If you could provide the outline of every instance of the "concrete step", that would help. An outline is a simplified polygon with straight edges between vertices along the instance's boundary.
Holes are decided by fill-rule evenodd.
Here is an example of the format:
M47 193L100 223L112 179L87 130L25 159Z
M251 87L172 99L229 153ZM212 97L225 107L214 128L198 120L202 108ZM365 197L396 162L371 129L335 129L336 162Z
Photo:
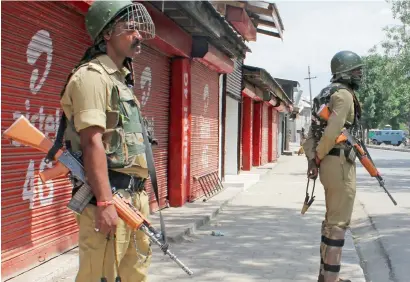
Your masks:
M245 184L242 182L224 182L226 181L222 182L222 184L224 187L225 188L233 187L234 188L244 188Z
M258 182L260 178L260 174L252 173L242 173L238 175L225 175L225 177L224 181L227 182L238 182L238 183L242 182L246 182L250 181L254 182Z

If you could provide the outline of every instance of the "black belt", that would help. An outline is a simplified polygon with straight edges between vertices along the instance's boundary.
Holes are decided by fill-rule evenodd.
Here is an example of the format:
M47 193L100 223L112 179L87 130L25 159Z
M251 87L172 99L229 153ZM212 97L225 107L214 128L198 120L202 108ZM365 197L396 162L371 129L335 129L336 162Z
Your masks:
M115 187L117 190L121 189L130 190L130 192L140 192L144 190L144 185L146 180L145 178L137 177L118 172L109 169L108 173L109 179L111 186L111 187Z
M330 150L328 154L328 155L337 156L338 156L339 158L341 149L339 148L334 148Z
M144 190L145 190L144 184L145 184L146 179L125 174L111 170L108 170L109 182L110 180L111 187L115 188L117 190L126 190L130 192L131 193L138 193ZM96 198L94 197L90 200L90 204L95 205L96 205ZM73 191L74 193L77 191Z

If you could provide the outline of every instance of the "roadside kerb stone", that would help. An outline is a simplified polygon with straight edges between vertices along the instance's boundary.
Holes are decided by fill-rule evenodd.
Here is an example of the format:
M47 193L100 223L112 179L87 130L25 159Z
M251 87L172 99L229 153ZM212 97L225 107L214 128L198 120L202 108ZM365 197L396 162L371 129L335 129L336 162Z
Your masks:
M379 145L366 145L367 148L369 148L383 150L396 151L405 152L409 152L410 154L410 149L403 148L397 147L377 146Z

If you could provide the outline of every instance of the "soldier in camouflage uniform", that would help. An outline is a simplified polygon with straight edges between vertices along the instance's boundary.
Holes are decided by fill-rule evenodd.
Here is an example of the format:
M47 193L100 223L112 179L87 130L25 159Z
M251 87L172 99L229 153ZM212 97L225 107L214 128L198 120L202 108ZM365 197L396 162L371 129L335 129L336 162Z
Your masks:
M80 62L73 70L62 93L61 104L68 124L64 134L67 149L82 157L87 178L95 197L91 201L82 214L77 216L79 227L79 270L75 282L103 281L103 277L110 282L120 276L123 282L146 281L148 268L152 254L149 239L142 231L133 231L118 216L112 201L112 188L114 188L135 206L147 218L149 214L149 199L143 185L148 176L148 171L141 125L143 121L139 108L139 103L132 90L133 81L132 58L140 52L142 40L154 38L155 29L151 18L143 5L129 1L94 1L90 7L86 16L86 28L93 41L93 45L88 49Z
M343 128L347 128L354 136L357 132L357 128L361 113L360 105L354 92L358 88L362 78L362 60L358 55L350 51L340 51L331 59L331 69L332 75L331 84L322 90L318 96L314 98L314 103L312 111L312 122L307 139L303 145L308 162L308 178L315 179L319 175L325 191L326 210L325 219L322 223L322 233L320 250L321 260L318 282L350 281L339 278L342 248L344 244L345 233L350 223L356 192L356 168L354 151L344 142L335 145L336 140ZM320 119L318 115L319 107L324 104L328 105L331 115L327 122Z

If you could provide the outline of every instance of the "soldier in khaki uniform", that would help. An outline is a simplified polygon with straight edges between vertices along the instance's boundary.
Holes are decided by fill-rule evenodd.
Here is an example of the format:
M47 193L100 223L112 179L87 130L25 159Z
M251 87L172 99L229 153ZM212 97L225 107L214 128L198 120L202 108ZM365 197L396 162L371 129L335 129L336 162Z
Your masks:
M353 91L358 89L362 76L362 60L358 55L350 51L340 51L331 59L332 83L321 91L319 95L315 97L312 112L312 122L307 139L303 145L308 162L308 177L314 179L319 175L325 191L326 211L325 219L322 224L322 234L320 250L321 263L318 281L323 282L350 281L339 278L342 248L344 244L345 233L350 223L356 192L356 168L354 151L345 142L334 144L342 129L347 128L354 135L358 132L357 128L361 113L360 105ZM324 104L328 105L331 115L327 122L320 120L318 113L319 107Z
M152 254L149 239L142 231L132 231L118 216L112 201L112 186L134 205L147 218L149 214L149 200L144 185L148 172L141 126L143 120L140 114L139 105L132 91L133 82L131 58L140 52L141 40L154 38L154 23L143 5L129 1L94 1L86 16L86 28L94 43L87 51L79 64L71 73L63 93L61 103L67 122L65 137L67 149L81 154L88 181L95 196L81 215L77 216L79 227L79 269L75 282L98 282L104 276L108 282L113 282L118 275L125 282L146 281L147 271Z

